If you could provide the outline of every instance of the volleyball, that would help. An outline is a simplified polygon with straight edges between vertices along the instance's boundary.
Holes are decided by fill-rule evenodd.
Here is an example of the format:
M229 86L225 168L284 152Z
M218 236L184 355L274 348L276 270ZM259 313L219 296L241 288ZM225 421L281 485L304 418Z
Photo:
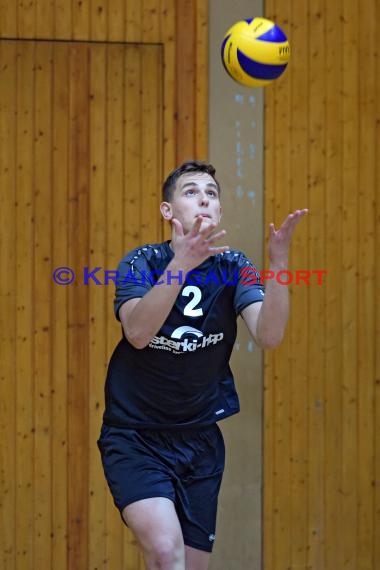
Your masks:
M270 20L260 17L255 17L236 22L227 32L222 43L221 50L222 61L227 72L234 80L243 85L250 87L266 86L279 77L286 69L290 56L290 48L288 40L283 30Z

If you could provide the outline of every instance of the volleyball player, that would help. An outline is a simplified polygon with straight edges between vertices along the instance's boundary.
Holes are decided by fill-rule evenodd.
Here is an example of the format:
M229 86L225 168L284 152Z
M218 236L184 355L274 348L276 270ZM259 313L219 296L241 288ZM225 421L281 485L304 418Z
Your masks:
M224 441L217 422L239 412L239 402L229 362L237 331L237 317L242 316L256 345L263 349L273 349L279 345L284 335L289 309L287 287L275 279L269 280L264 291L258 270L243 253L218 244L227 232L217 229L221 217L220 190L213 166L197 161L182 164L170 174L163 186L162 216L171 223L172 236L170 241L142 246L127 254L119 263L115 302L115 314L122 326L122 337L110 360L105 388L105 410L99 445L105 474L116 505L124 521L135 535L142 549L147 570L207 570L216 534L217 501L224 468ZM289 246L293 231L307 210L298 210L288 216L278 231L270 224L269 249L270 268L274 273L287 268Z

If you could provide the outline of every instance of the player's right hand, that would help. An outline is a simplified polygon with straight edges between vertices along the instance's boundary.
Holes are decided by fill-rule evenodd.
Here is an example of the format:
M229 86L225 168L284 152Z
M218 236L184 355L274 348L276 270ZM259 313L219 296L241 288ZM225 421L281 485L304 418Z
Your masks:
M226 230L215 231L217 225L215 222L211 222L201 229L202 223L209 218L198 215L190 231L185 234L181 222L175 218L171 219L172 227L172 237L171 246L175 254L175 259L178 264L183 270L190 271L198 266L209 257L230 250L229 246L214 246L215 242L226 234Z

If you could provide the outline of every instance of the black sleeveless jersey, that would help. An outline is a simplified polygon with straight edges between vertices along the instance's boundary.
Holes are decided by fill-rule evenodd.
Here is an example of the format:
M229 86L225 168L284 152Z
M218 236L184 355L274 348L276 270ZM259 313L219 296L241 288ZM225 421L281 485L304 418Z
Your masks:
M165 269L174 255L168 242L136 248L124 257L119 264L114 308L117 319L121 305L127 300L144 296L153 286L166 286L172 280L183 286L170 313L161 328L144 349L135 349L123 335L110 360L105 387L105 405L104 422L110 425L119 425L134 428L160 429L206 426L239 411L239 403L229 362L237 331L237 318L240 312L251 303L263 301L264 291L258 271L242 252L232 250L209 258L194 270L185 275L180 272L175 275Z

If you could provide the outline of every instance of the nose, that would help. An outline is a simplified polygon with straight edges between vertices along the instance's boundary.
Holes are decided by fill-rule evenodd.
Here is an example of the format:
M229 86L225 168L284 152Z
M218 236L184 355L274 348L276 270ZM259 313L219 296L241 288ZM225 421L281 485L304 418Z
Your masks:
M203 206L208 206L209 202L209 199L206 193L205 192L201 192L200 195L200 205Z

